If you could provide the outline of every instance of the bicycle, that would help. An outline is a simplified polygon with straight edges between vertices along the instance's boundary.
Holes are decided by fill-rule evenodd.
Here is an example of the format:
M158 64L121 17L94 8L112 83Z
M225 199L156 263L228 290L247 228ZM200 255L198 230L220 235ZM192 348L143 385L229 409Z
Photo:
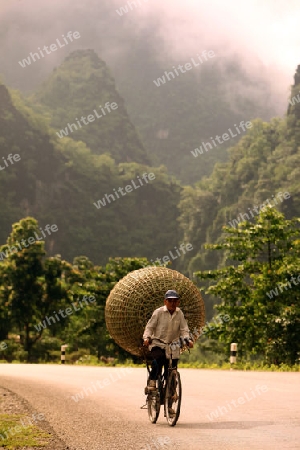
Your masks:
M170 348L169 355L170 355L168 368L163 373L158 375L157 386L157 391L150 391L146 386L145 393L147 396L146 403L150 422L155 424L156 423L160 413L160 409L161 405L164 405L164 415L166 418L168 425L175 426L178 420L180 413L182 394L182 387L180 375L177 368L172 366L172 352L175 346L180 346L180 351L182 352L189 348L187 344L185 345L178 342L165 343ZM151 362L147 358L144 350L144 358L146 362L147 370L147 387L150 373Z

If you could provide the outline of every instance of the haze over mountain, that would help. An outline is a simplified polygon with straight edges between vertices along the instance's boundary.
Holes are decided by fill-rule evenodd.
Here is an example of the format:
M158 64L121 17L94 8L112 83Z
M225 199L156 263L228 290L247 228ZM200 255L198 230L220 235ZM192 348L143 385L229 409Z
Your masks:
M58 130L56 134L60 137L69 136L76 140L82 140L96 154L109 153L117 163L124 162L149 163L142 145L136 134L136 130L130 122L123 99L116 90L114 81L108 68L104 62L100 60L93 50L77 50L67 57L65 61L51 76L47 81L41 85L33 99L43 104L48 110L51 117L51 125ZM87 121L88 116L92 122Z
M19 155L17 162L2 164L0 168L1 215L0 220L0 242L4 242L11 229L11 225L25 216L34 216L43 226L45 222L57 225L59 232L46 241L47 250L52 254L58 253L70 260L79 255L87 255L97 264L105 262L111 256L142 256L157 257L164 248L172 249L178 242L177 208L181 187L168 178L163 169L150 167L136 162L125 162L118 164L109 154L99 155L95 154L81 141L76 141L68 137L60 139L49 126L46 119L48 112L40 107L38 115L18 94L9 92L5 86L0 84L0 128L1 132L0 151L1 161L6 161L9 153ZM123 114L118 117L128 134L123 131L122 140L129 145L137 139L127 116ZM113 116L109 115L103 126L104 130L113 130L116 122ZM110 77L103 73L103 84L109 85ZM170 218L161 231L161 225L166 215ZM153 241L153 233L156 237L156 245ZM115 88L109 86L109 93Z
M27 76L23 71L15 72L19 60L25 57L39 46L53 42L63 34L70 30L79 30L81 37L72 50L79 48L94 48L113 70L121 74L122 68L121 62L134 52L133 44L138 40L148 57L163 62L167 59L179 59L193 56L203 49L211 47L219 51L219 56L238 55L244 66L251 72L261 70L260 64L265 65L265 74L278 92L278 100L284 109L283 95L287 99L287 87L291 82L290 74L298 63L299 28L295 26L299 20L300 10L297 0L250 0L245 4L235 0L230 0L225 3L221 0L189 0L183 4L180 0L152 1L136 0L137 7L120 17L115 11L128 3L123 0L89 0L84 3L80 0L53 0L45 5L36 0L29 0L25 3L18 1L2 2L0 11L2 72L10 75L9 83L15 87L30 89L48 73L53 65L59 64L70 51L70 46L49 56L37 67L27 70ZM133 71L143 69L141 65L133 67Z
M224 3L219 0L190 0L184 5L178 0L164 2L139 0L130 7L122 0L86 1L79 0L59 2L55 0L42 6L37 0L30 0L26 3L13 1L2 5L0 13L0 58L2 62L1 71L7 84L27 92L37 88L64 59L67 55L78 49L93 49L108 66L116 82L116 86L124 100L131 119L137 129L150 161L155 165L165 164L170 174L176 175L184 184L194 182L211 172L216 161L225 161L227 157L226 149L235 142L227 143L207 154L205 164L191 156L191 151L200 146L202 141L225 131L235 123L260 117L266 120L285 112L291 81L291 75L297 64L297 45L299 41L299 33L293 25L299 15L299 8L294 0L288 2L267 0L263 3L253 0L244 5L235 0ZM215 58L159 87L152 82L179 64L185 64L205 50L215 51ZM69 30L78 31L81 37L23 68L18 63L45 45L50 45L65 36ZM128 12L120 16L120 8L127 6ZM283 31L289 25L292 31L288 34ZM63 121L59 127L64 127Z
M46 141L55 140L54 148L60 147L62 155L68 155L67 165L71 166L85 155L88 162L81 177L76 171L74 185L66 187L75 206L76 190L81 192L85 184L88 192L84 197L81 215L89 217L87 210L91 203L122 184L120 177L133 178L141 171L164 164L166 169L160 169L167 193L171 190L174 182L168 175L176 175L177 182L186 185L205 183L205 195L190 187L181 199L179 209L191 202L197 218L190 216L194 236L186 234L194 242L195 236L201 236L199 243L203 243L207 235L218 236L220 220L227 220L220 208L220 192L227 196L228 209L235 208L245 200L242 194L237 204L232 192L230 169L232 152L227 152L228 147L242 149L240 157L244 164L238 175L245 178L244 182L234 181L240 190L247 192L247 201L251 202L251 195L255 196L255 185L247 190L250 175L244 159L244 140L235 147L239 139L255 138L252 129L196 157L191 152L217 135L232 129L242 121L269 120L278 114L283 115L287 111L293 75L298 62L299 27L295 26L299 17L299 7L296 1L252 1L242 4L235 0L224 3L219 0L189 0L184 4L180 0L157 1L138 1L131 9L124 0L54 1L42 4L36 0L1 3L0 18L0 55L5 85L19 89L29 97L19 102L16 109L22 111L27 107L33 123L39 115L38 127L44 134ZM106 128L97 127L96 122L59 141L55 133L80 115L87 114L102 94L105 100L111 86L116 87L122 103L119 132L111 115ZM142 230L135 249L123 242L124 234L120 233L119 240L106 241L103 256L121 254L146 252L147 256L155 259L163 245L162 255L174 247L182 235L177 222L169 233L173 238L163 240L149 252L150 228L145 232L149 234L149 243L142 244ZM157 88L154 81L205 51L213 51L215 56L186 73L175 76ZM79 32L81 37L23 67L18 63L45 45L49 46L59 39L63 42L70 30ZM38 203L30 206L21 201L18 215L12 212L8 206L3 239L11 219L15 220L22 211L39 215ZM87 231L82 223L83 229L77 251L84 253L86 236L92 234L95 243L100 230ZM131 229L134 219L123 207L123 213L110 215L110 220L122 222L122 214L129 220L123 231ZM180 187L177 183L170 202L174 207L172 218L179 216L178 208ZM19 148L21 141L9 128L5 130L5 139ZM63 252L69 257L75 253L69 240ZM92 243L86 250L97 260L98 251ZM100 174L101 184L97 184L99 174L91 169L98 156L96 167L101 167ZM18 185L10 184L11 196L21 191ZM2 120L0 126L6 127L8 119L2 106ZM186 210L178 220L187 229ZM32 174L32 167L26 167L29 179L35 178L39 172ZM157 220L164 218L165 198ZM202 199L205 203L206 218L199 209ZM217 180L213 174L227 173L225 179ZM93 172L91 185L87 184L89 170ZM120 8L127 6L129 10L120 16ZM229 165L225 168L216 165L227 161ZM215 222L213 235L207 230ZM258 135L265 132L255 126ZM9 147L5 142L3 157ZM266 127L277 129L273 122ZM62 196L62 201L66 206L69 202ZM68 220L77 223L71 214ZM104 175L105 167L111 171ZM74 237L78 230L74 224ZM155 221L154 208L151 220ZM160 235L167 233L160 228ZM195 194L198 202L193 204ZM65 236L57 247L64 242Z
M300 215L300 96L300 26L300 8L297 0L227 0L129 0L52 0L45 2L34 0L0 0L0 52L2 80L0 84L0 188L1 193L0 244L4 246L13 224L29 215L37 219L41 227L55 223L58 231L45 240L47 255L58 254L70 262L77 257L91 267L105 264L110 257L145 257L153 261L174 253L170 266L192 277L196 271L221 267L225 260L206 249L206 243L220 243L224 225L235 227L244 219L254 219L257 210L266 202L282 198L275 206L289 218ZM0 276L4 267L13 267L14 257L22 259L27 250L11 258L0 251ZM107 102L115 102L119 106L100 118L96 115ZM7 291L2 291L2 311L6 311ZM178 256L179 249L188 243L192 249ZM79 126L79 122L90 115L98 117ZM213 302L207 302L208 315L213 316ZM121 274L132 266L125 261ZM102 301L108 292L102 290Z

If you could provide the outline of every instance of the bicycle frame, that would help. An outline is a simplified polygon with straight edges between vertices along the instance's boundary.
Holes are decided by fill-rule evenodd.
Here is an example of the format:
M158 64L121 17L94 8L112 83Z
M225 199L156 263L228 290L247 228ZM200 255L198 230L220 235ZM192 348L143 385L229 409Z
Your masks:
M152 423L156 423L159 415L161 405L164 405L164 415L166 418L169 425L172 426L176 425L180 413L181 399L181 390L182 392L180 376L177 367L173 367L172 362L173 357L172 347L174 342L164 344L169 345L169 354L170 358L168 358L169 363L167 369L164 365L164 371L158 375L157 387L157 391L150 391L146 388L145 393L147 397L146 403L148 411L149 418ZM147 387L150 373L150 369L152 362L148 361L144 353L147 369ZM187 347L181 346L181 352L184 351ZM176 411L173 410L172 406L176 406Z

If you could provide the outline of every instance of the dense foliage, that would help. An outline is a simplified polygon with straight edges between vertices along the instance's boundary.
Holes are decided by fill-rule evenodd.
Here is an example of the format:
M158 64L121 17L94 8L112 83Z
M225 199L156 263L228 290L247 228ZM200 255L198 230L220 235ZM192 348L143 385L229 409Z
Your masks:
M296 102L294 106L289 108L287 117L283 119L276 118L267 123L259 119L253 120L253 126L243 138L233 147L229 151L229 162L216 164L211 176L202 179L192 188L188 185L182 192L180 206L180 219L181 227L184 233L184 239L189 241L193 244L194 252L192 259L186 262L189 266L190 276L195 270L216 267L220 261L219 257L208 252L204 249L204 244L215 242L219 239L224 225L235 227L242 221L247 219L253 220L263 203L268 203L277 208L285 214L287 218L300 217L300 174L299 170L300 146L299 122L300 118L300 103ZM292 91L292 97L300 87L300 65L299 66Z
M67 138L59 139L47 122L47 115L41 119L18 94L13 94L13 103L8 92L4 85L0 85L0 127L1 131L0 154L5 159L10 153L19 155L21 159L0 172L0 190L8 195L1 196L0 239L4 243L12 223L27 215L34 216L43 227L48 223L57 225L58 229L54 239L46 239L46 249L53 254L58 253L69 260L80 254L86 255L98 264L103 264L109 257L126 256L143 256L154 258L161 256L178 244L179 237L177 219L181 186L167 176L166 171L163 167L154 168L133 162L116 163L109 154L96 155L82 142ZM132 186L131 191L123 195L115 191L128 185ZM155 178L148 182L141 180L145 173L153 173ZM99 198L107 204L98 206ZM155 243L152 236L156 236Z
M195 158L191 153L204 142L210 141L210 137L223 134L242 120L249 121L258 117L267 120L275 114L275 109L270 100L271 90L267 81L253 73L248 73L238 59L232 56L224 60L219 54L186 73L173 78L169 75L170 80L158 87L152 81L165 76L165 72L174 72L173 67L190 62L190 58L174 61L173 57L165 57L162 61L150 52L145 54L144 43L137 40L129 56L119 62L125 66L125 70L120 73L117 69L115 74L117 86L125 99L129 114L141 137L149 158L153 165L165 164L170 173L177 176L182 183L189 185L210 174L216 162L224 162L228 160L227 149L238 141L236 137ZM132 71L132 67L140 67L148 74L141 78L139 70ZM136 95L138 86L138 92L144 95ZM262 74L262 67L257 71ZM152 46L159 45L154 41Z
M104 317L105 301L110 291L117 281L131 271L142 267L149 262L144 258L111 258L104 267L96 266L86 257L76 257L71 265L58 255L47 257L45 252L42 231L35 219L28 217L15 224L6 244L0 248L1 261L0 266L0 339L7 343L7 348L3 354L9 361L18 358L29 361L57 359L61 345L67 343L71 352L83 349L98 356L114 356L120 359L125 358L127 354L114 343L107 333Z
M270 303L264 296L278 283L296 274L300 254L283 247L275 235L273 242L281 256L273 261L271 274L267 272L267 263L258 249L268 234L270 221L279 233L293 225L270 209L267 217L260 211L268 204L284 214L287 220L300 216L299 178L300 128L300 102L290 102L286 117L265 122L261 119L252 120L252 128L225 154L225 146L206 152L196 158L189 151L199 145L198 138L209 139L209 135L227 131L243 110L250 120L255 109L248 100L237 97L238 115L232 115L219 87L217 65L204 66L200 78L208 89L196 95L191 75L155 89L149 97L149 111L142 114L129 108L139 126L140 138L129 118L124 101L116 89L108 67L92 50L72 53L33 96L26 98L0 84L0 155L3 167L0 172L1 205L0 240L4 255L0 262L0 339L8 339L23 349L19 356L33 358L42 354L46 360L54 349L67 340L75 351L86 347L98 355L117 351L106 332L103 316L105 300L113 284L130 270L143 266L149 260L164 256L182 243L192 243L193 250L180 256L171 267L193 276L194 272L216 269L227 265L227 254L209 251L205 244L223 245L222 230L225 225L229 236L236 236L235 245L241 252L237 261L244 265L241 274L234 263L230 269L218 269L228 277L220 289L211 287L206 298L208 319L213 316L213 305L222 299L226 302L235 294L238 283L240 300L245 306L247 319L254 313L268 318L263 334L259 330L247 329L247 344L243 334L226 326L220 335L226 344L232 339L238 339L242 353L264 353L269 361L294 362L299 348L293 344L298 328L298 296L291 303L288 294L279 302ZM88 114L107 101L116 101L120 107L98 122L87 124L63 139L55 133L79 116ZM59 308L65 309L81 302L84 295L95 296L97 302L86 305L79 312L39 330L34 327ZM56 231L30 246L11 252L14 242L44 230L47 224L56 227ZM166 108L171 112L163 117L157 103L159 95L166 96ZM300 68L298 68L291 94L292 99L300 89ZM116 190L132 184L133 180L138 186L117 197ZM183 186L169 174L176 172L185 183L196 179L196 184ZM194 112L188 124L179 121L189 108ZM142 175L154 174L152 181L139 186ZM238 79L241 74L239 68L233 65L228 68ZM177 105L177 87L187 104ZM202 177L210 171L198 169L198 165L214 167L210 176ZM203 130L195 138L198 121L203 124ZM214 106L207 114L208 98ZM289 314L293 317L291 326L286 326ZM183 152L189 153L189 162L182 158ZM18 156L11 164L9 154ZM153 162L169 166L152 167ZM155 121L153 115L156 107L159 112ZM171 123L177 129L170 134ZM247 218L247 226L240 225ZM224 287L227 298L222 298Z
M41 85L33 99L33 103L40 102L51 117L51 124L56 131L66 128L71 138L77 141L83 141L91 150L95 154L109 154L117 163L124 162L134 162L144 164L150 164L145 151L130 120L122 98L116 89L114 80L105 62L100 59L93 50L78 51L72 53L59 68L55 70L49 79ZM95 121L88 123L86 119L78 125L77 119L94 114ZM104 109L107 102L116 104L115 109ZM67 127L68 123L76 125L71 130Z
M221 342L225 343L225 348L229 348L231 342L237 342L239 347L239 355L244 358L254 355L263 356L266 362L277 364L285 363L293 365L297 363L300 357L300 343L298 338L300 330L300 219L285 220L283 215L274 208L266 206L255 219L254 225L247 221L243 222L236 228L224 227L225 236L220 244L207 246L211 249L222 250L224 255L225 266L218 270L198 272L197 276L204 279L217 281L209 287L207 292L221 299L221 303L216 306L220 316L225 315L230 318L226 322L221 321L208 333L210 337L219 338Z

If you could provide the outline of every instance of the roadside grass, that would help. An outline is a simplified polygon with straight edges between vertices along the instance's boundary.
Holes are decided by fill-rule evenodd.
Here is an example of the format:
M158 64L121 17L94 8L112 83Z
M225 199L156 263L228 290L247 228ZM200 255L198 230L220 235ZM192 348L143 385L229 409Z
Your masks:
M29 425L25 427L21 426L20 421L23 418L25 423L27 416L18 414L14 415L6 414L0 414L0 448L4 448L8 450L14 450L22 448L23 449L35 447L45 447L48 443L49 434L48 434L41 430L37 426Z
M217 370L228 370L232 369L235 370L250 371L295 372L300 372L300 364L291 366L284 364L277 365L271 364L271 365L261 362L239 362L233 365L228 362L211 363L198 361L188 361L179 361L179 368L191 368ZM76 362L76 365L103 366L101 367L132 367L141 368L145 367L145 363L134 363L130 360L127 360L123 363L119 363L115 361L112 363L104 363L101 361L99 362L95 356L90 355L86 355L86 357L81 358L81 360Z
M190 361L188 359L188 355L184 355L186 356L180 360L179 367L184 368L219 370L227 370L256 371L286 372L300 372L300 364L290 366L286 364L282 364L278 365L252 361L253 362L245 361L241 361L232 365L228 362L224 361L213 362L201 361L201 359ZM75 362L68 360L68 355L66 355L66 364L69 365L95 366L104 367L126 367L141 368L146 366L143 362L135 363L129 359L122 363L115 360L113 362L107 363L98 360L96 356L90 355L85 355L76 361ZM52 362L46 364L52 364L56 365L61 363L59 362ZM8 362L4 360L0 360L0 364ZM15 360L11 363L22 363ZM40 363L44 364L46 363L42 362Z
M190 368L222 370L228 370L253 371L260 371L283 372L300 372L300 365L289 366L285 364L276 365L272 364L270 365L262 363L244 362L237 363L231 365L230 363L224 362L221 364L212 364L197 362L199 363L193 362L195 363L179 363L181 368Z

